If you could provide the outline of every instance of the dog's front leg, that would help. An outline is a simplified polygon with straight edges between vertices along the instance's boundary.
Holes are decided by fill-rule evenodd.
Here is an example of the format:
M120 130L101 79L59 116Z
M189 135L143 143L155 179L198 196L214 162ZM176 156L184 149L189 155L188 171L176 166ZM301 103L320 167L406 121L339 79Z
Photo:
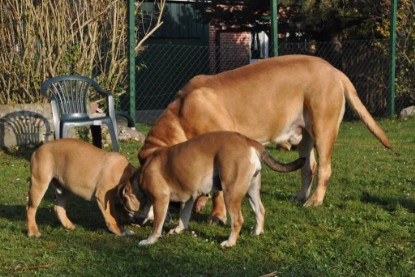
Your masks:
M188 202L182 203L181 202L181 206L179 216L179 225L169 231L169 234L178 234L182 232L184 230L188 228L188 224L190 219L191 214L193 205L194 203L194 199L192 198L187 201Z
M157 200L155 197L153 204L154 219L153 224L152 232L148 238L139 242L139 245L143 246L144 245L149 245L154 244L161 235L162 233L162 228L164 223L168 208L169 201L169 197L170 196L167 195L160 197Z
M95 196L99 207L103 215L106 224L108 229L113 233L120 236L130 236L134 234L134 232L130 230L125 230L118 224L117 219L111 214L115 213L115 203L114 203L108 200L111 199L116 199L113 197L109 197L105 195L105 193L97 191L96 196Z
M56 197L54 207L55 214L56 214L61 223L66 229L71 230L75 229L75 225L71 222L67 216L65 207L69 193L67 190L61 188L57 188L56 191Z

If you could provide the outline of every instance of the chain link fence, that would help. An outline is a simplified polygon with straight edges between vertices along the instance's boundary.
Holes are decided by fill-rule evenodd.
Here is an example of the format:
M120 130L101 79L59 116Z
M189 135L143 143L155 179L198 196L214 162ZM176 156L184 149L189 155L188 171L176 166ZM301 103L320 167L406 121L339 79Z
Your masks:
M136 78L136 94L137 122L151 124L174 98L179 90L193 77L199 74L213 74L239 67L251 62L249 46L239 45L219 47L171 45L147 45L145 49L137 59L138 72ZM286 43L279 43L279 55L296 54L304 54L318 56L323 58L342 71L349 77L355 86L361 99L372 115L376 117L385 117L388 113L388 93L389 71L388 57L384 50L388 48L388 40L377 41L350 41L344 42L340 45L328 42ZM398 112L403 108L414 104L413 95L401 95L397 94L395 98L395 111ZM121 105L127 110L129 98L120 98ZM346 109L346 119L353 119L353 113ZM396 69L399 70L399 62Z

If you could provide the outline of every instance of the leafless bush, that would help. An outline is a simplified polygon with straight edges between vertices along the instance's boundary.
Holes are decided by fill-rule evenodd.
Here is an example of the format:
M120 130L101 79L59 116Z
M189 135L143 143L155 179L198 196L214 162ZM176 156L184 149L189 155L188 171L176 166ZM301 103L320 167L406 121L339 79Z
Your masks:
M68 0L46 1L22 0L0 0L0 104L8 104L42 102L42 98L39 91L41 83L49 77L64 74L78 74L92 77L107 89L119 94L124 93L126 89L127 67L128 58L127 51L127 1L111 0ZM153 0L157 7L155 13L150 15L157 20L152 20L145 30L140 30L135 49L138 54L144 40L160 26L165 0ZM141 22L144 15L140 13L140 6L143 1L135 1L136 15L137 22Z

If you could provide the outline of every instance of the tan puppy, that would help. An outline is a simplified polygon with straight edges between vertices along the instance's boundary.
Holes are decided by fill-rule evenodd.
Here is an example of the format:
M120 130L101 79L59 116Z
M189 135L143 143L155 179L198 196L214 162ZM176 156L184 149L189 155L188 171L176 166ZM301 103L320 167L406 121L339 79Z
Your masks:
M105 220L106 225L110 231L118 235L133 235L132 231L122 229L117 222L116 206L121 203L130 217L138 210L139 204L134 192L132 183L136 170L121 153L107 152L81 140L73 139L59 139L43 145L33 153L31 160L31 181L26 210L27 214L28 236L39 237L41 234L38 229L35 218L38 205L46 192L51 181L55 186L56 196L54 210L62 225L68 229L74 229L75 225L67 218L65 207L68 193L71 192L87 200L96 200Z
M353 85L346 75L320 58L301 55L288 55L268 59L233 70L210 76L203 75L192 78L179 93L177 99L171 103L152 127L138 156L142 164L158 148L175 144L207 132L222 130L236 131L264 144L273 142L288 150L293 145L298 144L299 156L307 158L306 164L301 170L302 183L300 192L295 195L295 199L305 200L305 206L322 204L331 175L331 157L334 144L344 112L346 101L359 116L368 128L385 147L390 147L389 140L361 102ZM214 195L212 218L226 223L226 212L221 194ZM318 178L315 192L310 196L311 184L316 173ZM316 150L319 164L318 169L314 151Z
M140 245L152 244L161 236L162 228L170 201L181 202L179 225L169 233L179 233L187 228L194 200L202 194L206 194L213 190L222 190L227 210L231 218L231 226L232 230L228 240L224 241L221 245L226 247L233 246L238 238L243 221L241 210L241 203L244 196L248 193L250 203L256 218L255 236L263 232L265 210L261 202L260 193L261 182L260 177L261 161L274 170L281 172L291 172L304 165L305 159L300 159L288 164L283 164L276 162L259 142L250 139L238 133L221 131L209 133L193 138L185 142L170 147L162 148L154 152L141 169L138 196L140 204L140 212L149 212L149 207L153 204L154 219L152 232L148 239L141 241Z

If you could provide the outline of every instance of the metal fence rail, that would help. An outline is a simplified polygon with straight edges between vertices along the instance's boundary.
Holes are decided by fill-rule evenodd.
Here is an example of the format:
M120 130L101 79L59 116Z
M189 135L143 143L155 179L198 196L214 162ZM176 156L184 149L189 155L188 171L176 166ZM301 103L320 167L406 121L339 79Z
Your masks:
M250 63L249 52L246 46L240 45L221 47L170 45L148 45L136 60L139 69L136 76L136 94L137 122L146 123L152 123L173 99L178 91L193 77L199 74L214 74ZM319 43L314 42L302 43L279 43L279 55L296 54L304 54L318 56L323 58L345 73L351 80L355 86L364 104L373 115L377 117L387 116L388 108L387 96L388 77L389 69L387 56L384 51L387 47L388 41L348 41L340 45L327 42ZM395 102L395 109L398 113L403 107L410 105L410 98L397 95ZM120 99L122 107L128 111L128 97ZM345 118L353 118L353 114L347 110Z

